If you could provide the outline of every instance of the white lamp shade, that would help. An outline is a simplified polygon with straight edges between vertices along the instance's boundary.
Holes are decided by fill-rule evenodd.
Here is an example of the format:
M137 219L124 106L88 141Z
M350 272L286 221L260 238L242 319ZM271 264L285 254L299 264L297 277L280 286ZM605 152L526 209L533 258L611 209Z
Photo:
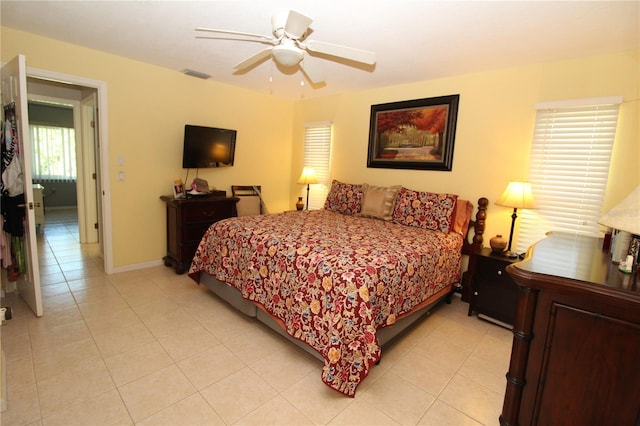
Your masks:
M300 184L316 184L319 182L317 176L316 176L314 168L309 166L305 166L303 169L302 173L297 183Z
M631 234L640 235L640 184L624 199L600 218L599 223L610 228L625 231Z
M536 203L533 196L530 182L525 182L511 181L500 198L495 204L507 207L532 209L536 208Z

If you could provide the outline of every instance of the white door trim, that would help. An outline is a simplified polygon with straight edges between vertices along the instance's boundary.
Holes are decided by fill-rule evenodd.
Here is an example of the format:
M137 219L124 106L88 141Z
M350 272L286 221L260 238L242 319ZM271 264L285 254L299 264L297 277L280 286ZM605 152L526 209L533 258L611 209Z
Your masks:
M102 197L102 213L101 234L104 252L104 269L107 274L114 274L113 255L112 223L110 193L109 168L107 94L107 82L30 67L27 67L27 76L35 78L63 83L89 87L97 90L98 100L98 129L99 145L100 179L101 187L99 190Z

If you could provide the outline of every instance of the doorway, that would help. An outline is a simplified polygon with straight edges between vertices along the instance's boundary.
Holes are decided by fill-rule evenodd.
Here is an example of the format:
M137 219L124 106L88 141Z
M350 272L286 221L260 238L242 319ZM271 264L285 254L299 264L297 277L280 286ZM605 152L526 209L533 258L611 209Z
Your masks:
M108 141L106 128L107 118L106 84L103 82L42 70L27 68L27 90L29 99L37 99L72 104L74 111L74 126L79 147L77 155L78 165L78 177L76 190L78 218L78 229L80 241L97 244L103 263L104 273L113 274L111 223L108 172Z

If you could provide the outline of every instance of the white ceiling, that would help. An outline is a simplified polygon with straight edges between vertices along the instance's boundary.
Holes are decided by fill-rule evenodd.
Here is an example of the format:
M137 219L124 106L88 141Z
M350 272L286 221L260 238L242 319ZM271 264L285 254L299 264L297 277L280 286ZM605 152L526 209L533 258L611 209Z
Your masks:
M1 0L0 7L2 25L180 71L187 68L210 74L214 80L277 96L293 98L310 98L500 68L635 49L640 49L640 1L487 1L349 0L179 1L23 1ZM377 64L373 67L358 67L317 57L311 59L321 62L326 74L326 83L320 87L301 86L302 74L279 69L269 60L244 73L234 73L233 66L265 47L261 44L237 41L196 39L195 27L229 29L271 35L270 18L275 12L292 8L314 19L308 40L320 40L377 52Z

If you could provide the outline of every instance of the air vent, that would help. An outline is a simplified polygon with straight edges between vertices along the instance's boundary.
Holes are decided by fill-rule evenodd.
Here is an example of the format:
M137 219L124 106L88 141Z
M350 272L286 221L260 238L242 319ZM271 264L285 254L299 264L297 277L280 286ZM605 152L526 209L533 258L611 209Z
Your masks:
M189 69L184 69L182 72L186 75L187 75L203 79L208 79L212 77L208 74L201 72Z

